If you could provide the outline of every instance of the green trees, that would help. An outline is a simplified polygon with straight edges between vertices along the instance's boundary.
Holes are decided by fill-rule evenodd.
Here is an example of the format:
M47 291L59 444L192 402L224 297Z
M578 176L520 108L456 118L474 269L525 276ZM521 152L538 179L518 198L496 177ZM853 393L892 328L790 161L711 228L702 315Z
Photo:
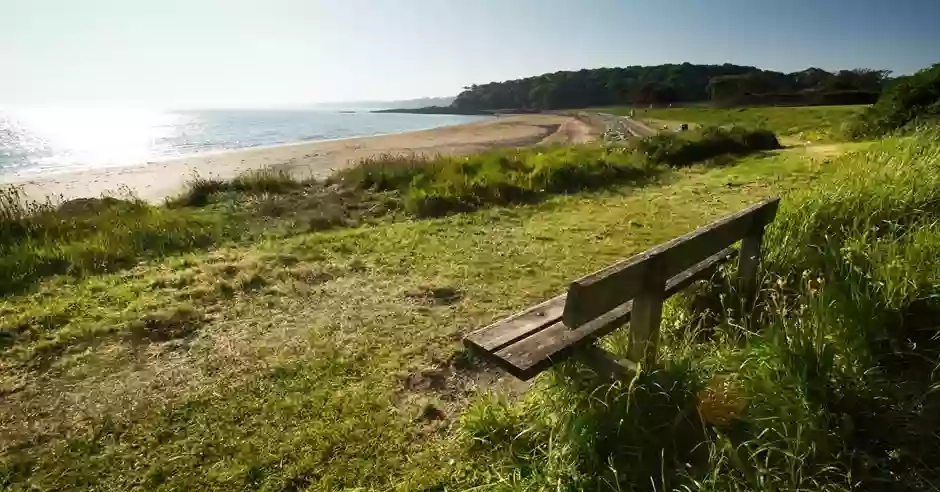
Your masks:
M809 104L840 103L840 97L830 97L833 92L849 92L848 103L874 102L888 72L868 69L848 70L832 73L816 68L788 74L732 64L714 65L698 65L684 63L620 68L583 69L578 71L562 71L521 79L468 86L455 100L451 108L463 111L510 109L560 109L633 104L641 105L712 100L732 104L753 104L800 103Z
M849 130L851 135L856 137L877 136L920 122L940 119L940 62L911 76L902 77L890 84L875 104L859 117Z
M465 110L520 108L539 109L560 109L623 104L648 104L704 100L708 98L707 86L710 79L717 76L739 74L756 71L754 67L731 65L696 65L685 63L643 67L584 69L577 71L562 71L521 79L469 86L454 101L453 108Z
M709 82L709 95L713 102L725 105L761 105L784 104L819 105L828 104L863 104L875 102L887 78L889 71L865 69L843 70L836 73L831 73L817 68L810 68L803 71L788 74L764 70L735 75L715 77Z

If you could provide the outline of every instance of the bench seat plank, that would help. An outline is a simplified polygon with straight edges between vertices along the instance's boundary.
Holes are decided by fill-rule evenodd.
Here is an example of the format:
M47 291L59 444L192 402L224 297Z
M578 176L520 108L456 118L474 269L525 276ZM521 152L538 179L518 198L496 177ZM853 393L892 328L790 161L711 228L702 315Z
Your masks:
M465 343L477 349L494 352L518 340L529 336L555 322L561 318L566 300L566 294L562 294L526 310L473 332L465 337Z
M574 329L569 329L561 320L565 296L562 295L516 315L477 331L465 338L465 343L518 378L528 380L549 367L571 355L572 351L609 333L628 322L632 308L632 301L625 302L597 318ZM666 296L672 295L695 281L710 277L718 266L734 257L738 251L732 247L728 247L672 277L666 283ZM531 320L535 312L543 312L538 325L533 322L525 324L519 320ZM503 329L507 330L505 336L499 333ZM529 332L523 332L523 325L528 328ZM485 349L483 344L496 348ZM489 343L496 339L500 343Z

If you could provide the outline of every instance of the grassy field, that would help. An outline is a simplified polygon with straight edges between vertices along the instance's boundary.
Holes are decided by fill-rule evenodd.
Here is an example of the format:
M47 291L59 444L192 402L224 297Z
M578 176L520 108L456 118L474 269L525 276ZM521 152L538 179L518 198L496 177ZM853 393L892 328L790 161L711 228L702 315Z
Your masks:
M940 194L940 140L934 135L877 143L860 153L835 159L816 182L785 195L782 208L767 237L763 289L756 309L744 318L736 311L733 288L722 282L671 300L664 321L663 365L629 383L604 384L570 366L546 378L520 403L480 400L465 415L462 428L489 457L504 490L524 490L564 483L568 490L935 490L940 480L940 338L936 328L938 273L935 254L940 250L937 199ZM607 337L608 348L624 355L624 335Z
M753 159L736 167L713 169L695 167L659 176L655 183L600 193L554 198L537 205L493 209L432 220L380 222L355 229L263 239L140 263L131 269L76 278L59 276L41 282L30 292L6 296L0 308L8 343L3 352L0 483L13 487L186 488L224 489L265 487L269 489L401 486L414 489L468 478L470 471L488 469L453 434L463 407L477 393L506 385L495 373L466 364L458 340L464 332L559 291L569 279L691 229L707 220L783 189L804 186L826 169L822 161L802 156L784 154Z
M450 183L525 183L537 168L567 171L559 152L531 162L487 157L472 166L447 161L425 179L408 178L372 191L260 176L237 183L200 182L169 208L122 202L186 225L161 231L205 231L205 242L171 242L141 235L149 222L125 214L89 213L67 228L51 208L25 217L13 206L0 224L38 245L18 251L16 240L1 244L24 257L51 258L53 267L74 260L84 268L31 272L0 301L0 487L11 489L184 490L503 489L845 490L897 481L912 486L935 483L937 403L928 389L937 383L929 327L940 239L933 205L940 194L940 145L933 136L902 140L786 149L674 168L646 162L645 173L562 195L541 192L536 199L473 201L474 211L418 220L407 211L401 194L426 188L471 197ZM571 366L548 373L529 388L470 358L460 346L462 334L564 290L568 281L771 195L785 195L784 206L771 234L761 311L747 328L721 305L720 286L675 298L667 307L662 370L644 374L629 387L603 385ZM92 253L113 239L95 235L103 216L118 226L117 245L136 244L140 251L102 264ZM593 172L619 172L637 161L593 159ZM354 183L388 175L381 166L349 177ZM612 350L623 350L623 335L604 340ZM520 173L508 181L495 175L505 169ZM73 257L61 251L75 244Z
M864 110L867 106L818 106L816 107L761 107L729 109L702 107L656 109L636 109L636 118L658 128L664 124L674 127L679 123L712 126L739 125L751 128L764 128L786 138L785 142L829 142L841 139L842 126ZM614 114L629 115L633 108L619 107L598 109L597 110Z
M62 274L73 277L125 269L140 261L237 242L250 242L263 238L353 226L401 216L418 217L440 216L498 205L536 202L560 193L642 183L670 170L704 161L780 148L775 136L766 132L717 129L692 138L662 136L629 146L600 144L569 147L503 150L462 157L390 155L369 159L322 182L295 180L283 173L262 170L227 181L196 179L184 194L167 202L165 206L155 207L133 197L81 199L62 204L25 202L17 188L0 188L0 276L8 280L0 285L0 295L28 290L39 280Z

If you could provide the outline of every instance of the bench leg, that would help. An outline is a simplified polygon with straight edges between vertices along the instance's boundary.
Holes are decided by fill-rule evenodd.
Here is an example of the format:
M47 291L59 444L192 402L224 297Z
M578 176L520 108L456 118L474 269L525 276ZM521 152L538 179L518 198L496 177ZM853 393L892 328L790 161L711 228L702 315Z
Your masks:
M594 345L590 345L579 350L576 356L578 360L588 366L599 375L612 379L612 380L629 378L636 374L638 366L629 360L617 358L615 354Z
M743 319L749 324L750 314L754 306L758 284L758 275L764 229L764 225L758 225L742 239L738 267L738 281Z
M629 359L648 366L656 363L663 303L665 299L665 281L657 265L653 265L644 280L642 292L634 299L630 325Z

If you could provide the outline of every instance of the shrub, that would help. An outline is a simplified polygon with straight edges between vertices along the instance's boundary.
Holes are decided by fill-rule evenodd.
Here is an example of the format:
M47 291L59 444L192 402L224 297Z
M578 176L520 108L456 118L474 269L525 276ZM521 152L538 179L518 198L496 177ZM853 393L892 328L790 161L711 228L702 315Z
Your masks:
M384 155L363 160L355 167L340 171L334 176L333 181L364 189L396 190L402 193L406 210L420 216L435 216L453 212L472 210L482 206L526 202L550 193L565 193L598 188L620 183L638 183L663 170L659 165L681 166L727 154L740 154L780 147L773 133L761 130L725 129L715 128L696 134L691 139L673 135L659 135L642 140L631 147L595 145L504 150L462 157L436 157Z
M223 236L224 226L208 217L200 217L166 208L153 206L138 200L124 200L112 198L71 200L57 206L50 202L37 203L27 200L17 188L0 189L0 279L0 294L10 293L29 286L44 277L59 274L82 275L88 273L103 272L132 265L144 258L162 256L207 245Z
M166 202L171 206L182 206L201 207L210 203L213 195L226 192L239 192L253 194L273 193L271 194L285 193L300 189L313 182L307 182L296 178L286 171L269 169L261 169L242 174L230 180L225 180L195 176L187 185L186 191L179 196Z
M333 175L332 181L367 189L374 189L378 191L403 190L416 176L427 172L427 168L443 158L431 158L415 154L407 155L383 154L362 159L356 166L340 170Z
M915 125L919 122L930 121L940 118L940 62L929 68L924 69L911 76L901 78L886 89L875 104L858 117L847 129L850 137L877 137L908 126Z
M710 127L698 131L697 138L688 138L678 134L660 134L640 140L635 147L637 152L651 162L680 167L729 154L741 155L754 152L782 148L773 132L765 130L749 130L739 127L727 129L719 127Z
M262 193L284 193L302 188L308 183L296 178L286 171L270 169L262 169L244 173L231 180L230 185L230 190L234 191L259 194Z
M581 147L547 149L503 151L461 158L440 158L413 178L406 190L406 209L419 215L438 215L449 212L470 210L482 206L527 202L549 193L562 193L597 188L617 183L637 182L658 171L633 158L626 149L619 147L585 146Z

